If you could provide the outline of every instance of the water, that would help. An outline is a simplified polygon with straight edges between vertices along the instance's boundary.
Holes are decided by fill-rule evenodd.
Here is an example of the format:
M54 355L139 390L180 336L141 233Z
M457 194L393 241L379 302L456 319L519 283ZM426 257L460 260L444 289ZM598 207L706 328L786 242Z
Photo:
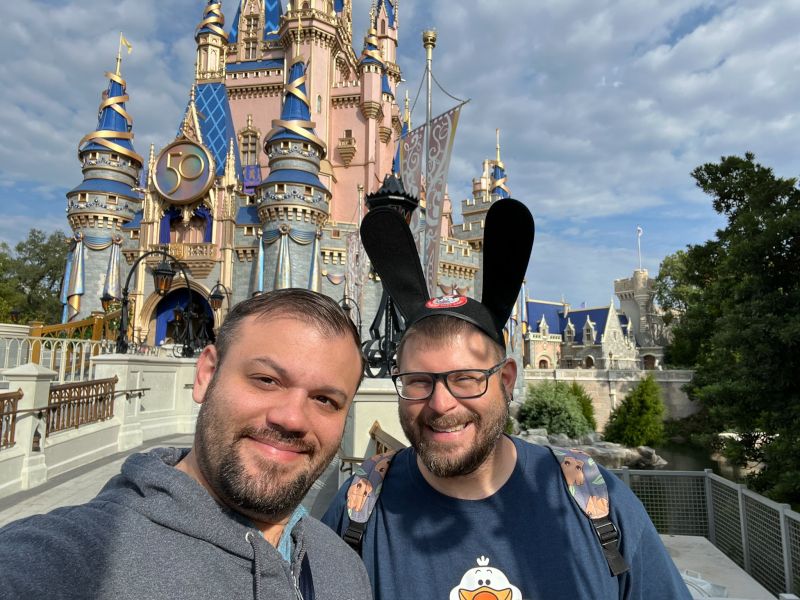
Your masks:
M707 451L694 446L678 444L668 444L662 447L656 448L656 453L669 463L663 469L678 471L701 471L708 468L714 473L735 482L741 482L743 474L741 469L733 466L723 460L718 460Z

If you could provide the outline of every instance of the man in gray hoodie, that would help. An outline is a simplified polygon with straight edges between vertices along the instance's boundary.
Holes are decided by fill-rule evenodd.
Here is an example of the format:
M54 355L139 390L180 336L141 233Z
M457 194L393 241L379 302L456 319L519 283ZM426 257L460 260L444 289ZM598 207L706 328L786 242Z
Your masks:
M333 532L306 514L299 501L335 455L341 439L348 409L359 385L363 372L358 333L345 313L328 297L297 289L267 293L242 302L230 311L214 345L204 349L198 360L192 398L201 405L192 449L165 448L131 456L92 502L13 522L0 530L0 594L1 598L129 599L254 599L355 600L371 598L369 582L361 560Z

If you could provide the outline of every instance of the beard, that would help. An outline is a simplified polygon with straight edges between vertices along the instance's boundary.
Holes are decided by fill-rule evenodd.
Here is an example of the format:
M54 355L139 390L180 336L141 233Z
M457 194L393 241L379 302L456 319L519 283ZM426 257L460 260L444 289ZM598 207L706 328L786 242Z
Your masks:
M230 422L230 415L224 410L225 400L218 391L215 377L209 384L197 420L194 449L199 467L206 480L218 496L230 507L239 512L257 515L261 520L272 521L283 519L294 511L314 482L332 460L338 448L334 447L328 452L303 439L303 435L274 426L256 427L244 427L236 431L225 430L225 424ZM244 441L250 437L260 441L274 441L304 453L306 464L302 467L277 463L255 453L250 457L257 470L255 474L249 472L242 457Z
M454 415L425 416L423 411L415 420L406 414L400 405L399 416L402 429L425 467L435 476L445 478L468 475L473 472L489 458L505 429L509 416L509 406L511 396L500 383L503 403L492 401L487 411L483 415L469 408L465 401L466 413ZM445 443L424 439L423 432L426 427L433 427L437 429L446 429L469 424L475 429L475 441L465 449L458 448L456 444Z

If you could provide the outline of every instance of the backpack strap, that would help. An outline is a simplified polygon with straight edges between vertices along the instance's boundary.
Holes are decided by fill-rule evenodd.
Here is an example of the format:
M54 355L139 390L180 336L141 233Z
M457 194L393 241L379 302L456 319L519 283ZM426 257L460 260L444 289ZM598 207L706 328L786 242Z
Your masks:
M631 569L619 551L620 532L609 516L609 498L607 484L595 461L585 452L578 450L552 446L548 448L559 463L571 497L590 521L592 528L596 535L612 575L617 576Z
M373 456L366 460L357 468L347 492L345 508L349 519L349 523L342 537L357 553L361 556L362 540L366 526L372 514L382 488L382 484L395 455L396 450Z

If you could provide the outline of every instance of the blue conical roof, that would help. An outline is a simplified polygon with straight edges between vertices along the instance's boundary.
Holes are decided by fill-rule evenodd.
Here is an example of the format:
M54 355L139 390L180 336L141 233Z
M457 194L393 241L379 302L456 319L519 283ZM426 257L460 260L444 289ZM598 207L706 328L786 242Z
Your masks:
M79 144L79 152L94 151L110 151L122 154L137 161L141 165L145 161L135 152L132 142L133 137L132 128L133 121L126 109L125 103L129 98L126 93L126 81L119 75L107 71L106 75L109 79L108 89L103 92L98 115L98 121L96 130L86 135ZM117 137L112 133L120 133Z
M313 142L325 149L324 142L317 137L313 128L309 103L306 93L305 77L306 66L301 57L297 57L291 67L286 87L286 96L281 113L280 120L273 121L273 129L268 136L269 141L288 139ZM294 125L295 131L285 126L286 125ZM308 135L298 132L297 128L308 133Z
M493 187L491 193L495 194L500 198L509 198L510 194L506 185L507 175L502 163L498 163L493 167L492 172Z

